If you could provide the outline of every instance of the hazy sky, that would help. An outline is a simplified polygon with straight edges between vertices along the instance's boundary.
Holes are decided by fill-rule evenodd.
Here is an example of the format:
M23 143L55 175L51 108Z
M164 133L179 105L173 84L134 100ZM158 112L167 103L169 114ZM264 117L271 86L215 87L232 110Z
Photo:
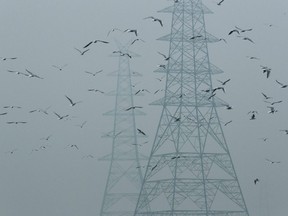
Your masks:
M164 87L164 81L160 82L155 78L161 78L162 74L152 73L164 61L157 51L167 54L169 44L155 39L170 32L171 15L156 12L170 5L173 1L159 0L81 0L0 0L1 5L0 12L0 57L17 57L16 60L0 61L0 113L9 113L0 117L0 216L60 216L99 215L109 163L97 161L98 158L111 152L111 140L100 137L113 129L113 118L101 115L114 107L115 98L100 93L88 92L88 88L96 88L107 93L115 89L116 78L106 75L118 68L118 58L108 57L117 48L115 40L125 43L135 36L115 31L107 37L108 30L116 27L120 29L134 28L139 31L139 37L145 41L133 44L130 49L142 56L131 60L131 69L144 75L132 81L136 84L135 90L145 88L153 92ZM287 184L288 176L288 136L279 130L288 129L288 88L281 88L275 80L288 84L287 68L288 44L288 4L287 0L264 1L260 0L225 0L220 7L216 5L217 1L204 0L203 2L215 13L206 16L206 30L218 38L224 38L228 43L222 41L209 45L210 61L226 73L213 77L215 87L220 86L219 80L231 79L226 88L226 94L218 95L234 108L229 111L224 108L218 109L222 123L233 121L223 128L250 215L256 216L283 215L287 212L288 188ZM135 98L135 105L143 106L147 116L136 118L137 126L149 134L149 142L142 150L145 155L149 153L160 116L161 107L147 105L161 97L161 93L155 95L146 93L144 97ZM89 51L82 56L75 48L80 49L90 41L96 39L109 40L109 44L94 44ZM261 92L272 97L271 102L282 100L282 102L274 105L278 112L274 114L268 114L268 103L264 102ZM255 44L228 32L236 26L245 29L252 28L253 30L241 34L252 39ZM25 72L26 68L45 79L30 78L6 71L9 70ZM163 20L163 29L158 23L142 19L148 16L156 16ZM260 65L272 68L271 76L267 79L263 73ZM67 121L59 121L53 111L61 115L70 114ZM71 108L65 95L80 103ZM28 113L33 109L47 109L48 116L40 112ZM83 71L95 72L103 68L103 72L93 77ZM249 120L251 110L257 110L256 120ZM10 121L27 121L27 124L6 124ZM266 159L282 162L279 164L270 164ZM51 65L62 66L68 64L60 71ZM11 109L3 108L11 105L23 107ZM253 185L254 178L260 178L259 184ZM255 56L260 60L251 60L246 56ZM48 142L40 138L51 136ZM76 126L87 121L83 128ZM84 158L91 154L96 158ZM78 150L70 145L78 145ZM268 138L266 142L262 141L264 137Z

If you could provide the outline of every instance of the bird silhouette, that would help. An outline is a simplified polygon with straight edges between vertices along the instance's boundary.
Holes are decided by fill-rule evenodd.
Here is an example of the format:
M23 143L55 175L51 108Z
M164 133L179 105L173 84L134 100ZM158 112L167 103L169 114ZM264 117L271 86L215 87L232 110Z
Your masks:
M266 73L266 78L270 78L269 77L271 73L271 70L273 69L266 67L268 66L261 66L263 74L264 73Z
M165 58L163 59L166 61L168 61L170 58L170 56L166 56L166 55L160 52L156 52Z
M65 95L65 96L68 100L69 101L71 106L75 106L77 104L83 102L81 101L75 102L74 103L72 99Z
M137 128L138 133L142 134L142 135L146 136L146 134L141 130Z
M83 55L91 49L87 49L82 51L79 49L74 47L74 49L78 51L81 55Z
M137 36L138 36L138 33L136 29L127 29L122 32L133 33Z
M144 108L140 106L132 106L124 110L127 111L138 108Z
M216 4L219 6L224 2L224 1L225 0L222 0Z
M10 60L14 60L18 58L16 57L0 57L2 61Z
M234 33L240 34L239 30L235 29L232 30L227 34L230 35Z
M281 161L273 161L271 160L266 158L265 160L269 162L270 164L281 163Z
M85 71L85 73L90 74L93 76L95 76L100 73L104 71L102 70L98 70L100 71L97 71L94 73L87 71Z
M254 184L256 185L260 180L257 178L255 179L254 180Z
M60 71L62 71L64 67L65 67L69 64L66 64L61 66L53 65L51 66L54 67L58 69Z
M55 112L53 112L58 118L58 120L61 120L69 116L70 115L66 115L62 116Z
M155 23L155 21L158 22L159 22L159 23L163 28L163 25L162 20L161 20L158 18L152 17L154 16L150 16L143 19L152 19Z
M272 97L268 96L262 92L261 94L263 95L266 100L273 98Z
M217 82L219 82L223 85L224 85L230 81L232 79L228 79L224 81L217 80L219 81Z
M284 84L280 82L277 80L276 81L280 86L281 84L281 88L284 88L288 87L288 85L286 84Z
M43 79L43 78L37 75L26 69L25 69L28 74L27 76L30 78L32 78L35 77L33 78Z
M91 41L82 48L85 49L93 43L101 43L108 44L109 42L108 41L100 40L96 39L98 40L95 40Z

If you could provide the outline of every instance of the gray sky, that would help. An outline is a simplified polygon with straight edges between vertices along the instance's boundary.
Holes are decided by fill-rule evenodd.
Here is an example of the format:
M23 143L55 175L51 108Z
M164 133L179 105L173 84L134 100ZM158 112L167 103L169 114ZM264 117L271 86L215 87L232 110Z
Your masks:
M156 13L173 2L160 0L107 0L103 1L87 0L80 1L72 0L0 0L0 24L1 28L0 57L17 57L17 60L0 61L0 113L9 112L0 117L0 214L7 216L51 216L62 216L95 215L99 214L109 163L101 162L90 158L82 159L83 156L91 154L96 158L108 154L111 149L111 140L101 138L102 135L112 130L112 118L101 115L114 107L114 98L95 93L87 92L88 88L96 88L108 93L115 89L116 79L105 75L118 68L118 58L108 57L117 48L114 39L124 43L134 37L128 34L114 33L106 37L109 30L116 27L121 29L138 28L139 36L145 43L136 43L130 49L142 56L131 60L131 68L143 74L142 78L133 79L137 89L146 88L153 92L164 86L164 82L156 81L163 76L152 72L164 61L157 51L167 53L169 44L155 39L170 32L171 14ZM288 136L278 130L287 129L288 88L282 90L275 80L288 84L288 46L286 41L288 37L288 2L284 0L265 1L257 0L225 0L220 7L216 5L217 1L203 1L215 13L206 16L206 30L219 38L225 38L227 43L221 42L209 45L211 63L223 69L225 73L213 77L215 87L219 85L218 80L231 79L226 88L226 93L218 96L233 106L233 110L219 109L219 114L223 123L233 120L230 124L223 128L250 215L283 215L287 212L288 188L287 184L288 176ZM135 98L135 104L143 106L147 116L137 118L137 126L149 134L149 144L143 148L143 152L149 153L160 116L161 107L147 105L162 95L147 94L143 97ZM93 39L109 40L109 44L96 44L82 57L74 48L80 48ZM269 104L263 102L262 92L273 97L272 101L284 101L274 106L279 110L276 114L267 114ZM235 27L254 29L243 34L253 40L255 44L227 33ZM7 70L17 70L25 73L25 69L32 71L45 79L33 79L7 72ZM164 27L143 18L151 15L163 19ZM268 80L262 72L260 64L272 68L271 76ZM62 115L67 114L73 117L66 121L59 121L52 111ZM65 95L82 102L74 107L70 107ZM251 110L258 110L257 120L251 121L247 113ZM49 116L39 112L29 113L33 109L48 108ZM6 121L28 121L26 125L8 125ZM102 69L103 73L93 77L83 71L95 72ZM264 158L282 162L279 164L269 164ZM66 65L61 72L51 65ZM10 105L21 106L21 109L4 109ZM88 121L82 129L76 126L84 121ZM261 60L250 60L246 56L256 56ZM253 181L257 176L261 181L255 186ZM39 140L52 134L49 141ZM78 146L79 150L67 146L74 144ZM48 147L36 152L43 145ZM265 143L261 138L269 137ZM6 153L18 149L12 154Z

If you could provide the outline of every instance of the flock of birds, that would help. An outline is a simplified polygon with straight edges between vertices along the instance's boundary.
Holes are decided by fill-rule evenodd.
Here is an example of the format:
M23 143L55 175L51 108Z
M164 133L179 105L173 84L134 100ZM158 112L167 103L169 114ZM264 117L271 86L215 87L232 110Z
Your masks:
M68 120L70 116L69 114L64 114L54 111L50 111L51 106L44 108L38 108L27 111L32 114L37 112L47 116L52 115L60 121ZM236 35L236 37L253 44L256 42L244 34L253 31L252 27L244 29L236 26L227 33L228 37ZM278 100L274 101L272 96L262 92L263 100L267 105L267 113L272 115L278 112L277 106L283 102L283 100ZM137 29L128 29L122 30L118 28L113 28L107 33L107 37L117 31L119 32L132 34L134 38L131 42L132 45L137 42L145 42L144 40L138 37L139 34ZM74 47L74 48L81 56L85 55L96 43L107 44L111 43L108 40L97 39L87 42L81 49ZM23 71L7 69L6 71L24 77L36 79L46 79L38 74L27 69ZM227 79L223 81L218 79L220 86L210 90L202 90L211 93L210 99L216 95L219 90L225 93L225 88L231 79ZM9 116L10 111L8 110L22 109L22 106L10 105L1 107L6 110L0 113L1 122L4 118L4 116ZM267 66L260 65L260 70L267 79L271 79L272 69ZM75 101L71 96L64 95L65 98L70 106L74 107L84 101ZM163 27L163 20L153 16L149 16L142 19L158 23L160 27ZM247 113L249 116L249 120L255 121L260 113L256 110L251 110ZM276 79L274 83L282 89L287 89L288 85L284 82ZM27 121L13 121L7 120L5 124L11 125L15 124L16 125L27 124ZM18 57L9 57L5 56L0 58L2 62L17 61ZM126 56L132 58L131 54L123 52L119 50L116 50L111 53L121 56ZM95 72L85 71L83 72L94 77L104 72L102 69ZM53 68L60 71L64 71L68 64L61 65L52 65ZM40 147L32 149L31 152L35 152L47 149L47 145L40 144L42 145ZM48 143L53 136L54 135L50 134L39 139ZM144 92L151 93L153 90L143 89L143 88L135 91L135 95ZM105 92L101 90L93 88L89 88L88 91L97 93L105 94ZM126 111L143 108L142 106L132 106L125 109ZM159 52L157 53L162 56L164 61L168 61L171 57ZM18 148L13 148L5 153L11 155L18 151ZM75 144L70 144L66 146L79 151L79 146ZM278 164L282 161L276 161L266 158L266 161L271 164ZM87 119L80 124L75 125L82 129L87 123ZM96 157L91 154L87 154L82 157L83 159L94 158ZM253 56L247 56L248 59L258 61L260 58ZM137 128L138 133L146 136L146 133L142 129ZM288 135L288 129L279 129L286 135ZM254 185L261 181L259 178L254 178ZM156 94L164 90L165 89L158 89L152 92ZM232 119L227 122L224 122L224 127L233 122ZM166 64L159 64L158 67L166 69ZM225 105L227 110L231 110L233 106ZM156 78L159 82L163 81L165 76L160 78ZM265 142L270 138L267 137L260 138ZM200 35L189 38L192 40L202 36ZM219 41L227 42L226 38L220 38ZM221 0L217 5L221 6L225 0ZM173 0L176 4L178 0ZM13 64L8 66L10 67L14 65Z

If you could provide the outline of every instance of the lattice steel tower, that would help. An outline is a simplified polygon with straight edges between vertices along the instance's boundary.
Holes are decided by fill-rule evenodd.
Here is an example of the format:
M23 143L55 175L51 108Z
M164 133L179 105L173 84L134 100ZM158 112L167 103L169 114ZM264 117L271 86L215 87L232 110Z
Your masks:
M141 75L135 72L131 73L130 68L130 56L135 57L139 56L130 52L128 56L128 46L121 46L118 42L120 52L113 55L119 57L119 67L117 71L112 73L111 75L117 76L117 88L115 92L111 92L110 95L116 95L116 103L114 109L104 114L105 115L114 116L114 126L113 131L109 133L105 136L112 138L112 153L100 159L110 161L110 166L100 214L100 216L128 216L133 215L139 194L143 178L140 167L139 160L148 159L138 154L137 136L139 136L136 129L135 122L135 115L143 115L144 113L134 107L133 98L133 94L131 82L131 76L137 76Z
M205 29L204 14L211 12L203 5L201 0L180 0L172 6L160 11L172 13L172 20L171 33L159 39L161 40L170 41L169 54L170 58L165 68L157 71L166 73L166 85L164 98L153 102L154 105L162 105L163 108L147 167L135 212L135 215L158 215L217 216L249 216L248 212L222 130L216 108L227 104L215 95L217 90L213 91L211 75L223 72L209 62L207 43L220 41L218 39L207 33ZM150 210L145 210L149 204Z

